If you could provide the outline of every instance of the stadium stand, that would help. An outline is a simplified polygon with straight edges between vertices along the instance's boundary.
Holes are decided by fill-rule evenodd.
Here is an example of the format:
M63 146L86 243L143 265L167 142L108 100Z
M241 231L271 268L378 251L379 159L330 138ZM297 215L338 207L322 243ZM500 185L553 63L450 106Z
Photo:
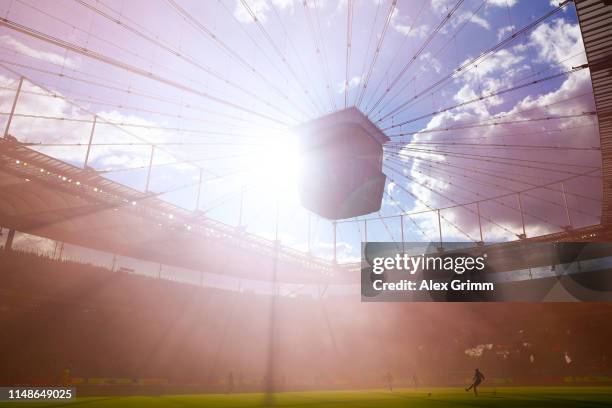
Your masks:
M308 296L276 297L201 287L118 272L95 266L17 251L0 253L0 348L4 354L0 371L1 384L60 384L67 381L92 394L129 392L138 386L139 393L178 390L221 391L227 389L231 372L235 390L243 391L263 389L267 364L273 364L277 390L381 386L386 372L393 372L397 384L406 386L462 384L476 366L484 370L493 384L609 384L612 330L606 317L610 315L612 305L599 303L475 304L361 303L357 297L331 296L320 299Z

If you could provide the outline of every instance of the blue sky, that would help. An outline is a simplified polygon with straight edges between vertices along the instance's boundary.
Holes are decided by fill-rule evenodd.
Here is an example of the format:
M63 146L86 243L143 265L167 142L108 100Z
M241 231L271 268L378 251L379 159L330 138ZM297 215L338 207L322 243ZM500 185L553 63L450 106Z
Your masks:
M505 0L429 1L326 0L299 2L289 0L211 1L63 1L2 0L0 6L2 17L183 86L183 90L117 67L91 55L82 55L0 25L1 62L0 76L3 113L9 109L18 73L85 108L79 109L60 98L44 97L44 91L27 81L17 113L87 120L99 115L95 136L96 143L158 143L154 164L192 161L196 162L154 167L150 188L155 192L172 191L162 197L185 208L194 208L200 167L205 175L200 208L214 218L235 226L239 222L240 192L244 187L242 224L250 232L274 238L276 206L279 202L279 237L284 244L306 251L309 240L314 254L330 258L333 231L330 222L310 214L300 206L295 186L295 164L299 159L291 133L292 126L345 106L355 104L393 138L385 168L389 181L380 216L384 217L406 212L415 214L405 218L405 240L436 240L439 234L436 210L489 198L480 205L485 241L511 239L522 229L516 198L508 192L530 190L522 196L528 236L557 231L567 223L559 189L563 179L574 226L597 224L601 183L597 172L584 177L573 176L601 165L596 149L599 143L596 127L590 116L443 131L436 130L498 119L503 122L571 115L594 110L587 69L496 96L490 94L569 70L586 62L573 4L566 8L433 89L428 87L556 7L548 1ZM87 142L91 123L17 117L10 130L21 140L48 143ZM94 146L90 166L110 170L147 166L150 150L148 146ZM444 240L478 240L479 230L474 204L442 210ZM349 220L338 227L338 250L341 261L359 256L359 242L364 236L364 221ZM372 213L368 218L368 240L400 240L399 217L381 218ZM109 171L108 177L143 190L147 170ZM40 147L42 151L81 165L86 151L82 147ZM352 4L352 30L347 71L347 18ZM484 95L488 98L437 114L428 115ZM542 146L537 148L505 148L509 145ZM436 34L435 30L450 12L451 16ZM306 235L310 218L311 238ZM184 141L182 146L166 145Z

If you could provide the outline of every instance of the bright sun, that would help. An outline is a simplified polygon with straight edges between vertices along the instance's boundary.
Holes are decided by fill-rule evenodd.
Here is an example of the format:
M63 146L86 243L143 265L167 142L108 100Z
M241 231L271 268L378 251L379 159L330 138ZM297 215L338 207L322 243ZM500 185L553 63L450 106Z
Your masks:
M246 158L249 171L243 175L242 181L249 190L259 194L263 194L271 198L277 195L282 202L298 203L297 187L300 158L296 136L288 132L271 135L262 136Z

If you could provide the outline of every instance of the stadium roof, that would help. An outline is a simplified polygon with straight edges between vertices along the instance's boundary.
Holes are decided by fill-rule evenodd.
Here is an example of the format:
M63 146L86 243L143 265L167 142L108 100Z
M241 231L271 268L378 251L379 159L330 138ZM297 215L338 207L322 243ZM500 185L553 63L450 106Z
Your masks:
M301 282L342 281L343 268L301 252L283 247L276 243L207 218L202 213L185 210L160 199L153 193L146 194L104 178L94 171L82 169L33 150L15 141L0 139L0 225L36 235L125 256L212 273L233 275L251 279L273 280L273 260L278 249L279 262L277 280L285 282Z
M612 147L612 2L608 0L584 0L575 2L577 12L590 71L597 113L602 152L603 190L602 224L612 224L612 154L609 153Z

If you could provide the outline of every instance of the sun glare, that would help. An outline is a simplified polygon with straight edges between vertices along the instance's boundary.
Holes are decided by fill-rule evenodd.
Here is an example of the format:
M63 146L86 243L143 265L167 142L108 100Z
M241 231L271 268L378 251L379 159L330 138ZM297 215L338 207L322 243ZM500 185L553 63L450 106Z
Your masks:
M298 203L297 183L298 179L298 171L300 160L298 149L297 137L290 132L262 136L247 159L247 166L249 170L243 176L242 181L251 191L276 199L277 195L282 202Z

